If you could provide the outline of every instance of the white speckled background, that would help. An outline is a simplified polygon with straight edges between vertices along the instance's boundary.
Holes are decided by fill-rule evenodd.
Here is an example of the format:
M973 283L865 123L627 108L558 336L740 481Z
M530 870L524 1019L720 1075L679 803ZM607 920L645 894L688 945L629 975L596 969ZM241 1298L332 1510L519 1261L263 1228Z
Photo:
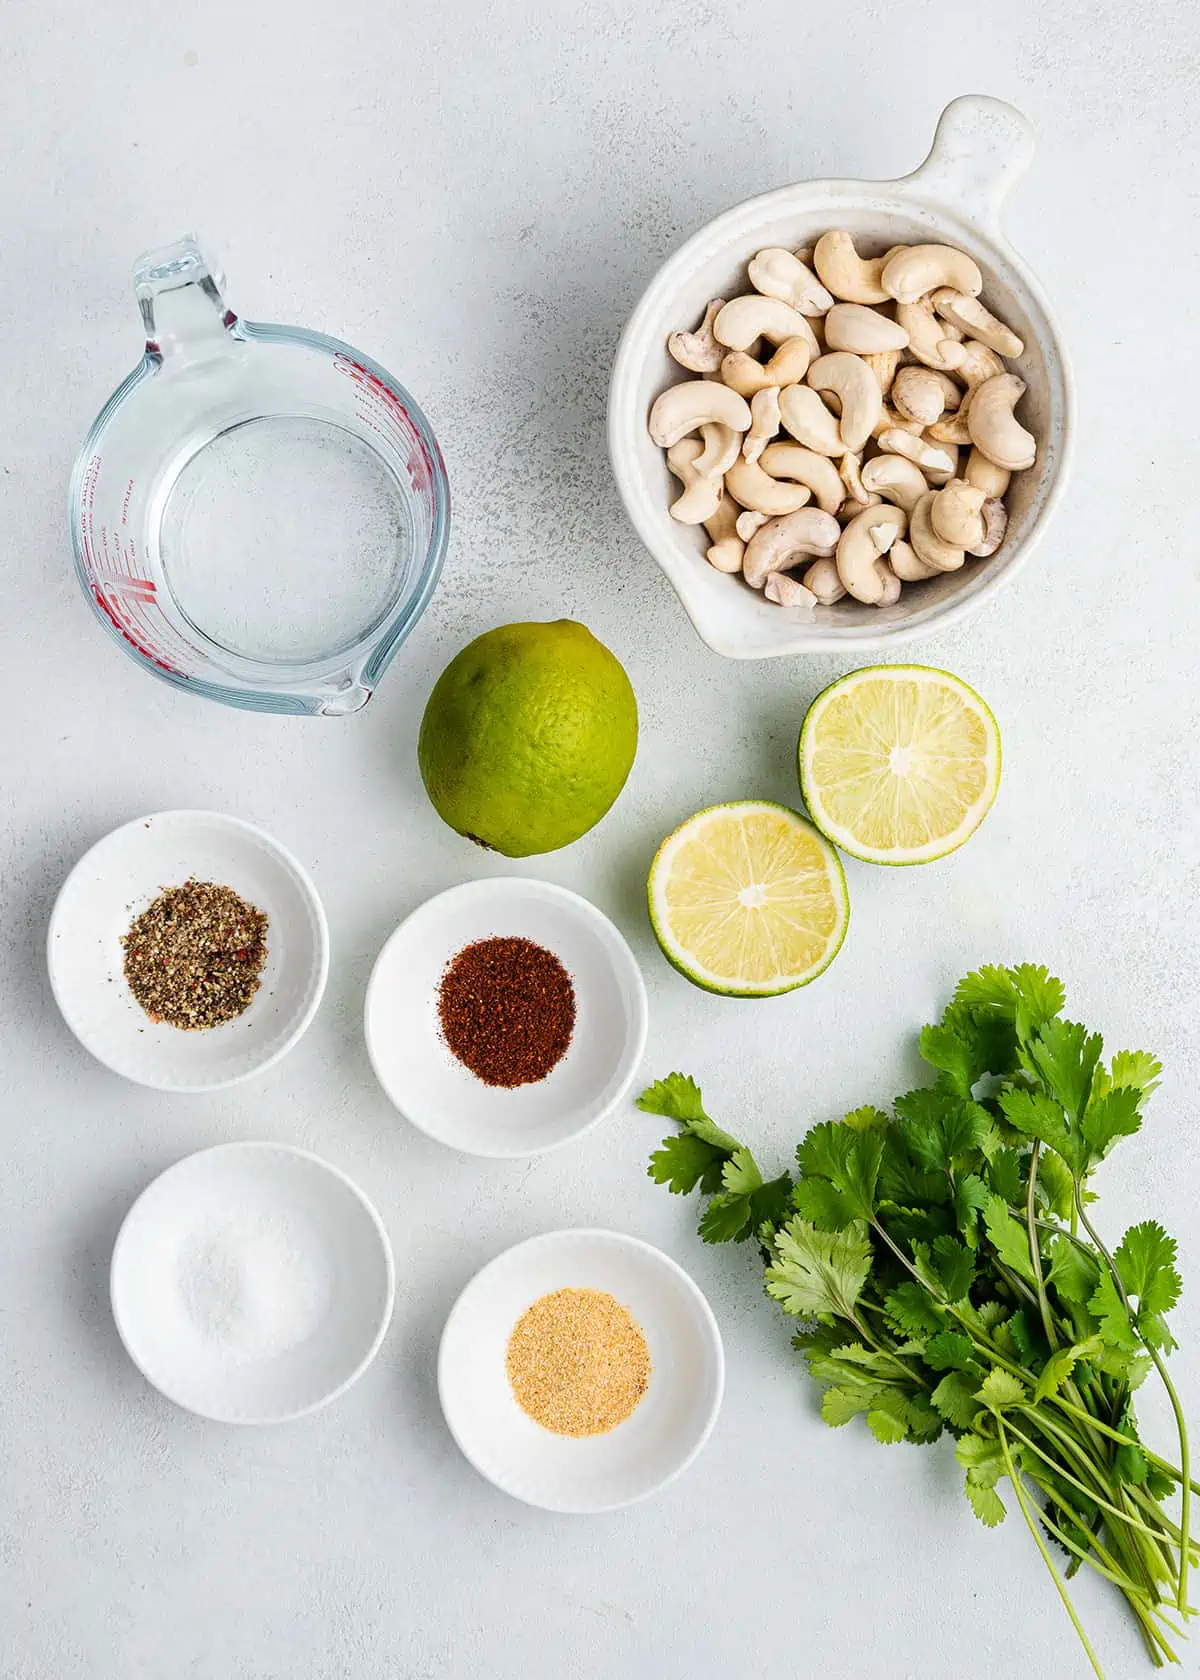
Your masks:
M1104 1229L1154 1213L1180 1235L1187 1281L1176 1366L1200 1426L1196 984L1200 595L1195 531L1200 13L1186 0L1139 11L1114 0L835 5L444 0L424 9L376 0L128 0L6 0L0 32L3 664L9 711L0 740L0 986L6 1162L0 1182L0 1675L6 1680L522 1680L537 1676L853 1680L1066 1680L1087 1670L1024 1530L983 1531L968 1513L949 1450L881 1449L859 1429L825 1430L783 1324L760 1297L753 1255L701 1249L693 1212L643 1176L658 1124L628 1109L577 1147L525 1165L459 1159L408 1130L374 1087L360 1039L362 994L373 955L400 914L451 882L496 868L440 827L416 780L415 727L433 676L471 634L519 616L580 616L623 657L642 699L643 749L620 806L584 843L526 868L585 891L621 923L644 963L653 1007L647 1076L683 1066L768 1162L784 1159L808 1121L898 1090L915 1073L910 1036L969 965L1032 956L1064 972L1081 1018L1167 1060L1151 1126L1105 1175ZM943 865L899 873L848 865L854 913L844 954L812 990L758 1006L707 999L667 969L650 938L640 895L654 844L687 811L727 796L795 797L793 746L805 704L841 667L832 659L737 667L706 653L626 525L610 483L601 432L608 365L620 324L653 269L686 232L735 199L804 174L893 175L920 160L941 105L967 89L1012 98L1040 129L1039 158L1010 205L1009 229L1056 301L1080 379L1075 481L1040 554L998 607L920 654L976 682L1001 718L1007 763L999 805L974 843ZM373 353L417 392L444 443L457 502L442 590L367 713L343 722L241 716L151 683L102 636L77 592L62 513L70 461L97 407L141 350L128 270L137 251L196 225L225 264L235 309L328 330ZM443 1429L432 1380L435 1343L451 1299L478 1264L520 1236L568 1223L616 1224L661 1244L687 1265L714 1302L730 1358L725 1413L700 1464L656 1502L615 1517L573 1522L517 1506L475 1477ZM393 1331L372 1373L336 1408L290 1428L246 1433L199 1423L149 1391L118 1348L106 1301L108 1253L122 1212L153 1174L192 1148L253 1135L295 1141L328 1156L362 1182L390 1223L401 1279ZM259 1082L209 1098L164 1098L119 1082L80 1051L57 1017L43 972L42 937L56 886L86 844L138 811L206 804L262 822L307 861L326 900L335 953L326 1004L300 1049ZM1077 1591L1112 1680L1145 1673L1141 1644L1101 1583Z

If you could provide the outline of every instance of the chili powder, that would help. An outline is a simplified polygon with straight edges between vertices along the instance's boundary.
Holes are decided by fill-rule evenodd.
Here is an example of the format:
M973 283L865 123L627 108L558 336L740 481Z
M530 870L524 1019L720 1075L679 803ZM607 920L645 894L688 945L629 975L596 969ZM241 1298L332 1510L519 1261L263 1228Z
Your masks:
M526 938L510 936L485 939L469 944L452 959L441 978L437 1002L442 1035L451 1053L486 1085L509 1088L543 1080L566 1053L572 1038L576 1014L575 994L571 978L556 955Z

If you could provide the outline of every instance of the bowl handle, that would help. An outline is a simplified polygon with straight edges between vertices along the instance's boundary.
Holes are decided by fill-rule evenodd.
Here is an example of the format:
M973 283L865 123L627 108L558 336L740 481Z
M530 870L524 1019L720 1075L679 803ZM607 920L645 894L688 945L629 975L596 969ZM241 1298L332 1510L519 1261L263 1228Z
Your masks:
M1035 149L1035 134L1028 120L1010 104L988 95L962 95L951 102L940 116L929 153L919 168L903 179L925 196L947 201L972 220L998 226L1002 201L1029 165Z

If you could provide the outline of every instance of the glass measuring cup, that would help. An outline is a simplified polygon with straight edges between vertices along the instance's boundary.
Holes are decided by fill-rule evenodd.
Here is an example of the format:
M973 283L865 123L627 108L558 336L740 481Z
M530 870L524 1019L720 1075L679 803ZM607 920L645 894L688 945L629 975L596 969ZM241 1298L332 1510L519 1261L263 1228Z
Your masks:
M214 275L193 237L140 258L133 277L146 332L145 356L102 409L74 465L68 503L76 566L84 591L105 628L144 668L182 688L243 708L279 713L346 714L362 707L436 587L448 536L449 488L441 453L425 418L408 393L378 365L342 342L303 329L242 321L226 306Z

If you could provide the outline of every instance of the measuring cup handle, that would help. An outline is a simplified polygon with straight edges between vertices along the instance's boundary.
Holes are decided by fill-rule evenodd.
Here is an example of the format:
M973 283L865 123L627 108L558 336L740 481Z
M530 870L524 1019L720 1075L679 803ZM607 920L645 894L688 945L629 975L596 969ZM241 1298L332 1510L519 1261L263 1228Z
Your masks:
M1025 117L1014 106L988 95L963 95L952 101L941 114L928 158L904 180L932 198L946 200L976 220L997 226L1004 197L1030 164L1035 148L1034 130Z
M145 329L147 354L155 359L195 359L210 353L225 342L228 329L236 323L237 316L226 306L214 274L194 236L186 235L174 244L142 254L134 267L134 284Z

